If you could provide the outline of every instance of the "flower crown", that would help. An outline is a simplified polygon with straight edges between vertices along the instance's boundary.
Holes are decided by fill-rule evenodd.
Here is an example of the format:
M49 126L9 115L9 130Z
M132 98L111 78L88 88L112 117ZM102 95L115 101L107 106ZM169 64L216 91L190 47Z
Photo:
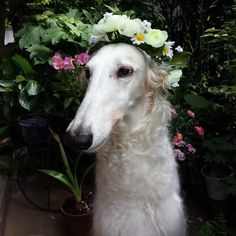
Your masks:
M89 45L94 45L101 41L106 42L118 42L125 41L129 43L132 42L133 45L136 45L149 54L149 55L154 56L157 61L163 64L165 64L172 60L174 54L173 51L174 41L167 41L168 35L166 31L151 28L151 23L146 20L141 21L139 18L134 19L130 19L127 15L115 15L112 13L105 13L103 18L99 22L93 26L92 33L89 40ZM167 83L169 87L178 87L180 78L182 75L182 70L175 66L175 68L169 71ZM182 46L178 46L174 48L178 54L183 52Z

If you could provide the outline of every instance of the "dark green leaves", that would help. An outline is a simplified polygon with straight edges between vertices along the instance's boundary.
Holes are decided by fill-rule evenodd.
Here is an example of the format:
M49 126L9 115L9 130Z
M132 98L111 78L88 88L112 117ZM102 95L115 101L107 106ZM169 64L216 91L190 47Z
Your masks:
M38 93L39 93L41 89L39 83L37 81L33 80L29 80L26 85L25 88L26 92L27 90L28 95L33 96L38 95Z
M185 101L190 105L197 108L206 108L209 104L209 102L203 97L198 95L190 94L186 94L184 97Z
M22 69L25 74L30 74L34 73L34 71L30 63L23 57L17 54L15 54L12 58L13 61Z
M178 53L174 54L174 55L170 62L171 64L180 67L178 68L183 68L187 66L190 58L191 54L190 52L180 52L182 53Z
M44 36L45 35L45 31L41 26L37 26L29 24L28 24L24 26L24 28L17 32L16 36L20 37L19 44L19 45L21 49L30 47L31 45L35 45L40 44L41 40Z

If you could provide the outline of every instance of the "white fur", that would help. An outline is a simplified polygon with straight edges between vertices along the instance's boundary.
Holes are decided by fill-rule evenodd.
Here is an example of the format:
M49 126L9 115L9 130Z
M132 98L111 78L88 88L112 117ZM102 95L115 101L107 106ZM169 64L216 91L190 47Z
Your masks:
M179 193L179 182L176 163L169 139L167 126L170 118L170 106L163 95L165 72L152 62L143 52L132 46L124 44L107 45L99 50L91 59L87 65L91 72L91 77L85 98L68 130L74 130L79 127L89 128L92 132L94 139L89 151L97 151L96 183L97 189L95 201L93 232L93 236L185 236L185 219L182 202ZM124 65L134 68L133 74L125 78L117 78L117 70Z

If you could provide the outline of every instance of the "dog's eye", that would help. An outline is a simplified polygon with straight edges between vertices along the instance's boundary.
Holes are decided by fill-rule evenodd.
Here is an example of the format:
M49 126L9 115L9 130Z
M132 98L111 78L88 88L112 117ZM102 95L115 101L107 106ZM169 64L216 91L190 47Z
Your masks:
M90 72L88 68L85 68L84 71L85 71L85 75L86 79L88 79L89 81L91 74L90 76Z
M117 77L122 77L120 78L125 77L126 77L132 74L133 73L133 69L129 67L121 67L117 72Z

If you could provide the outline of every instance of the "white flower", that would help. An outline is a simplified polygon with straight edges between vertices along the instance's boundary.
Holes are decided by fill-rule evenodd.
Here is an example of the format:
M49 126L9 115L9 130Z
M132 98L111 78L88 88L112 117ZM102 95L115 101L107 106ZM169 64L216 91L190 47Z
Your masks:
M146 20L143 21L144 29L148 31L149 30L151 29L151 23Z
M105 18L109 17L113 15L113 13L109 13L107 12L103 15L104 17Z
M183 52L183 48L180 46L179 46L174 49L178 52Z
M131 40L132 42L133 40L133 44L141 45L139 44L144 43L145 35L142 33L138 33L132 37Z
M130 19L128 20L123 22L123 24L120 24L118 28L118 30L120 34L125 36L132 37L136 34L138 33L142 33L144 31L144 27L142 21L139 19Z
M110 41L107 35L106 34L103 34L99 35L91 35L90 40L89 38L89 42L90 46L91 44L95 44L100 41L110 42L108 41Z
M98 24L94 25L93 30L93 34L104 34L109 32L113 32L117 30L124 25L128 23L126 22L130 19L125 15L107 15L98 22Z
M173 70L169 72L167 82L169 87L179 87L178 81L179 83L180 78L182 75L182 70L178 69L174 69L176 70Z
M172 46L173 46L175 42L173 41L168 41L170 42L165 42L165 45L163 49L163 54L162 52L163 56L168 56L166 57L172 58L173 57L173 53Z
M177 88L175 87L179 87L179 83L178 82L174 82L176 83L172 84L172 87Z
M164 45L165 41L167 40L168 36L166 31L162 31L157 29L150 29L146 35L145 33L145 43L146 43L156 48L158 48Z

